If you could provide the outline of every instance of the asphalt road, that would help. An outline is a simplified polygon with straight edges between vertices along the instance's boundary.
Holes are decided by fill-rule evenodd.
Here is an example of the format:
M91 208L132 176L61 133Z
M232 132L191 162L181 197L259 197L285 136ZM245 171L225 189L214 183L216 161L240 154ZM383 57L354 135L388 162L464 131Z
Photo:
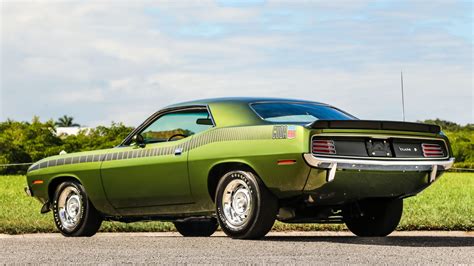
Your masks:
M152 263L168 264L173 263L210 264L236 263L269 264L346 264L350 263L367 264L474 264L474 232L397 232L386 238L357 238L346 232L289 232L287 233L272 233L262 240L251 241L247 240L234 240L217 233L211 238L184 238L175 233L102 233L90 238L65 238L58 234L40 234L13 236L0 235L0 264L21 263L53 263L57 264L76 263L82 264Z

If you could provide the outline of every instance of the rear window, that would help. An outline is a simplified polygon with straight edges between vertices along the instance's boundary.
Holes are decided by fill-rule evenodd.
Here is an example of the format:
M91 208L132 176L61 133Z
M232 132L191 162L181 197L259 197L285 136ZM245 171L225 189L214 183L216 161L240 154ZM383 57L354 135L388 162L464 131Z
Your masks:
M317 120L354 120L356 118L344 112L333 107L314 103L255 103L250 105L256 113L263 119L270 122L281 123L299 123L304 124L313 122Z

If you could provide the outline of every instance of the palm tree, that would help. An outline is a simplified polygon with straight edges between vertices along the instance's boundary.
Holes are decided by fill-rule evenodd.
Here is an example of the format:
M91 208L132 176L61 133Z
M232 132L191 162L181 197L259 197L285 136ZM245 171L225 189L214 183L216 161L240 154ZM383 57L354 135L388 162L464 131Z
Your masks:
M63 115L65 116L59 118L57 122L55 122L55 125L59 127L80 127L80 125L76 123L73 123L73 117L70 117L66 115Z

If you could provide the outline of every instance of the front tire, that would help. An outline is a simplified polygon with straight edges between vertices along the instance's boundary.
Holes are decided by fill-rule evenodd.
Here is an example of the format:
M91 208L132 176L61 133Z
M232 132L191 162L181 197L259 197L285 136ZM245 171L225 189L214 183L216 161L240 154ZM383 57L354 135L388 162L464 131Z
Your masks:
M344 219L347 226L351 232L358 236L365 237L380 237L387 236L395 230L401 218L403 210L403 199L372 199L370 200L364 200L357 203L357 208L349 208L344 215ZM354 209L358 209L359 213L354 216Z
M266 235L271 229L275 221L278 208L278 203L276 198L252 172L237 170L229 172L222 177L218 184L215 198L217 218L221 227L225 234L233 238L246 239L259 239Z
M217 230L218 226L217 220L214 218L209 219L201 220L191 220L179 222L174 222L175 227L179 233L183 236L188 237L209 237Z
M90 236L94 235L99 229L103 219L101 215L94 207L89 200L84 188L80 183L73 181L67 181L62 183L57 188L53 200L53 213L55 225L62 234L69 237Z

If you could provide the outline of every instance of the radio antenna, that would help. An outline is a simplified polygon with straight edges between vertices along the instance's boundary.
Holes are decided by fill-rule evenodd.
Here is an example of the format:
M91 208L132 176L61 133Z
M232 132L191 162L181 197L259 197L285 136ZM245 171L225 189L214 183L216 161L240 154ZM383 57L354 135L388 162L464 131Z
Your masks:
M401 70L401 88L402 104L402 111L403 121L406 121L405 116L405 109L404 92L403 76L403 72Z

